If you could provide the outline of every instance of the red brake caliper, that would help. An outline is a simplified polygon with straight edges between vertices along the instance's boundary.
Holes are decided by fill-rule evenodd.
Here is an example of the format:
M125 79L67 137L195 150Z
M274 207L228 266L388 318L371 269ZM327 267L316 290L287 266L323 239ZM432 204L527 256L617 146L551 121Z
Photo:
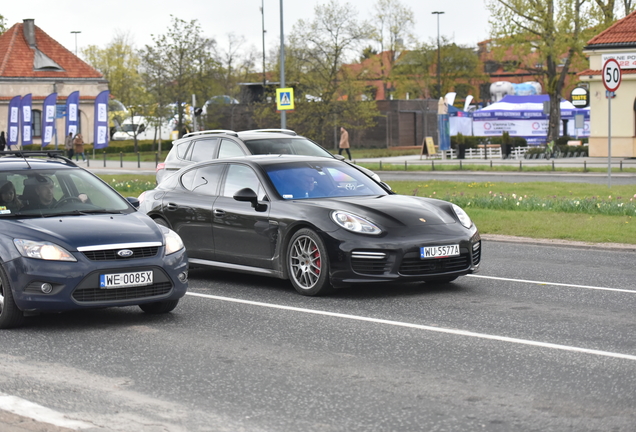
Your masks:
M320 276L321 266L320 254L318 248L314 246L314 248L312 252L312 256L313 258L317 258L316 261L316 268L317 266L316 273Z

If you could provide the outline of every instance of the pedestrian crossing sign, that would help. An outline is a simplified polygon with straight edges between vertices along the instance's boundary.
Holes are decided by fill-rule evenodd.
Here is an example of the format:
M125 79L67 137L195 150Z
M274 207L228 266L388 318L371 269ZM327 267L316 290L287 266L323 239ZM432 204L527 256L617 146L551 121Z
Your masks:
M277 110L279 111L294 110L294 97L293 88L277 88L276 91Z

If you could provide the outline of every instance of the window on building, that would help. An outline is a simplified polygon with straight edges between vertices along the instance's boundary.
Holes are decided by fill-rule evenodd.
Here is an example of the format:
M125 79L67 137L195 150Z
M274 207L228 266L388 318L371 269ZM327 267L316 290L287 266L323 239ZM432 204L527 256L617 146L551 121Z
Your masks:
M42 112L39 110L32 110L32 137L38 137L38 138L42 136L42 132L41 128L42 124Z

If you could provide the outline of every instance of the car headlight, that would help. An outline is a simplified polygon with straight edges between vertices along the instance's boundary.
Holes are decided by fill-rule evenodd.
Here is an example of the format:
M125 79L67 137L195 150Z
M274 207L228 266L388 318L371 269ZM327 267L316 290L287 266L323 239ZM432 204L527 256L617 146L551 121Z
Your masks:
M166 255L169 255L178 251L184 248L183 242L179 235L173 231L168 229L168 232L163 232L165 241L166 249Z
M22 256L36 259L60 261L66 261L77 262L76 258L65 249L53 243L49 242L34 241L21 239L14 239L15 246Z
M473 225L472 221L465 211L460 207L452 203L452 207L456 215L460 222L465 228L469 228Z
M379 228L371 222L361 217L354 214L342 211L335 211L331 213L331 217L334 222L345 229L356 233L376 235L382 232L380 228Z

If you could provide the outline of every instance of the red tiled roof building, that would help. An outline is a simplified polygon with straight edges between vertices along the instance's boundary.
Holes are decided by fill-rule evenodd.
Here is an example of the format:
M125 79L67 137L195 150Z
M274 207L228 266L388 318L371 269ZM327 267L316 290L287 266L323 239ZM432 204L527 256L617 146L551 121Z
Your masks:
M102 74L76 56L34 24L34 19L26 19L21 23L15 24L0 36L0 131L7 131L9 101L15 96L32 95L32 104L34 125L33 144L41 144L40 129L37 123L41 118L42 103L47 96L56 91L58 104L64 104L67 96L76 91L80 93L80 130L86 142L92 142L93 138L94 100L101 91L108 90L108 84ZM57 119L57 142L63 145L65 119ZM54 146L54 140L47 148Z
M609 152L608 139L608 101L604 84L602 80L602 71L604 63L611 58L615 58L620 64L622 76L621 83L611 103L612 117L611 124L612 128L611 151L612 157L636 157L636 15L636 11L617 21L611 26L588 41L584 51L589 57L590 65L588 69L578 73L580 81L588 83L591 115L590 122L589 156L607 157Z

